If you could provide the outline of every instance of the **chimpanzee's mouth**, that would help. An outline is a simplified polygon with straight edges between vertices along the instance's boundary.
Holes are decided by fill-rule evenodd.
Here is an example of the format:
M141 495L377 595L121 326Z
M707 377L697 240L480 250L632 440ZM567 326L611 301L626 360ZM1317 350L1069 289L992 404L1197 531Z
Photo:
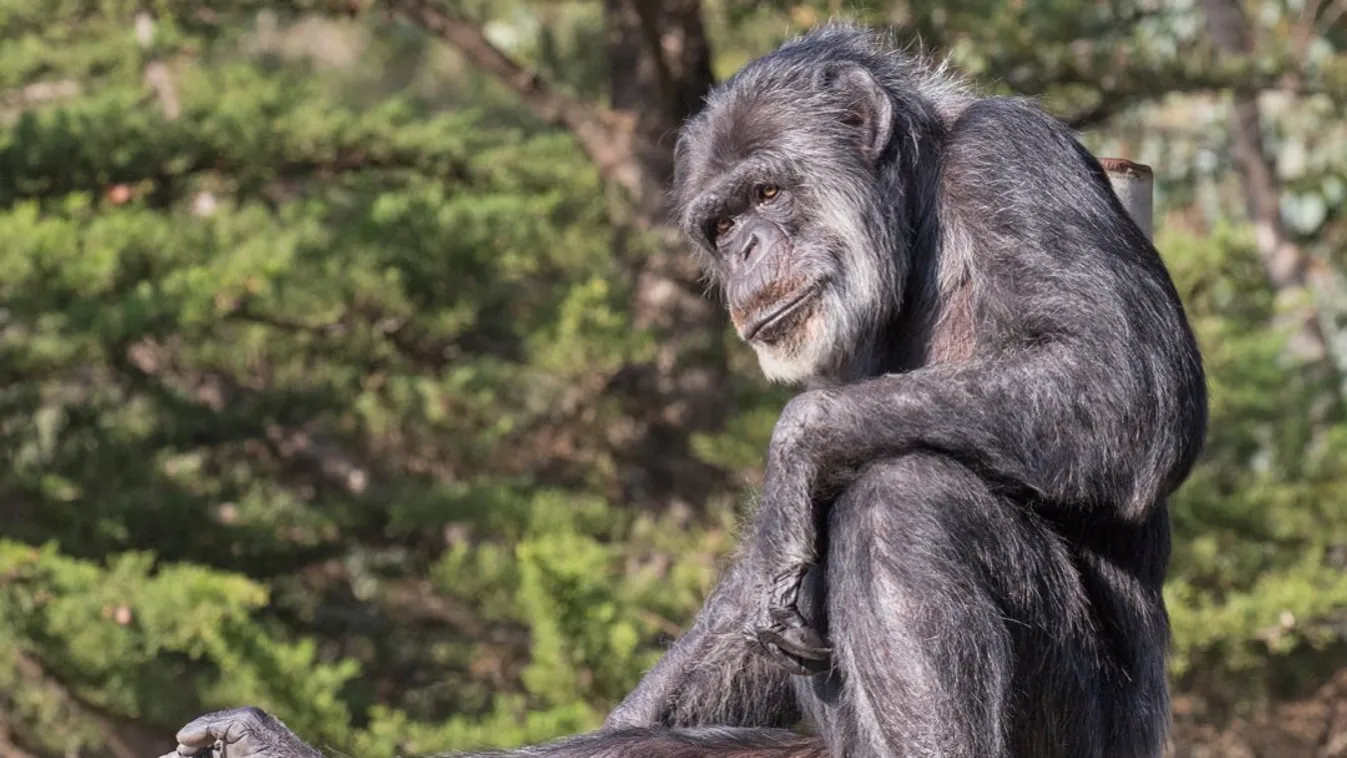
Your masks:
M785 335L799 320L796 316L800 315L805 311L805 307L816 299L822 289L823 281L817 281L799 289L794 295L783 301L776 309L766 313L752 324L745 332L743 337L745 341L754 342L771 343Z

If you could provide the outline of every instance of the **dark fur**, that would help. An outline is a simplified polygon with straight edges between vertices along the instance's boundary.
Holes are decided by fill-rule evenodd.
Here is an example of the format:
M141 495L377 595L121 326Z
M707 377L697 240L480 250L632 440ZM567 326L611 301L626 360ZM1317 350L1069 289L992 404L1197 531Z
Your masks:
M1164 664L1169 630L1161 590L1170 548L1166 499L1187 476L1205 435L1206 399L1200 358L1176 293L1158 255L1113 194L1102 169L1068 131L1025 101L973 97L935 65L893 50L866 30L829 26L750 64L715 92L679 140L675 193L682 222L724 292L740 334L750 334L763 315L805 289L815 295L755 346L768 375L810 387L787 406L773 434L762 504L742 551L695 623L610 717L605 731L513 754L532 756L906 756L1054 758L1150 758L1161 754L1170 716ZM819 736L805 740L780 733L803 715ZM800 576L811 567L823 587L797 597ZM831 667L823 675L791 677L786 671L820 661ZM780 186L780 194L758 204L753 186ZM733 217L730 230L715 238L714 220Z
M609 720L611 724L775 724L792 718L791 708L774 709L782 688L757 659L799 665L807 647L792 642L791 591L800 571L823 557L833 675L795 680L796 701L836 755L1143 757L1161 753L1169 716L1164 660L1169 633L1161 589L1170 548L1166 498L1190 472L1206 427L1206 400L1200 358L1176 293L1158 255L1116 199L1101 168L1068 131L1027 102L972 97L934 65L891 51L867 31L833 27L808 36L747 67L716 93L679 142L677 194L682 222L725 292L740 331L804 284L823 281L820 293L786 334L754 344L769 374L813 387L788 404L773 433L763 499L745 557L728 578L726 591ZM784 229L789 242L749 245L734 233L762 227ZM770 203L745 199L745 186L781 186ZM714 219L733 218L731 230L715 238ZM871 144L876 121L888 125L884 140ZM747 625L750 643L735 638L740 625ZM876 87L887 101L866 104Z

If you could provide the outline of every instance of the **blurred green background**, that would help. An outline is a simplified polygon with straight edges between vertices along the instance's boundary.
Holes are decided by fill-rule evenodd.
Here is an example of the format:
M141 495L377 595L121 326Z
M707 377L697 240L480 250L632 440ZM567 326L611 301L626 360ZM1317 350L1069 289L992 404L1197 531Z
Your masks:
M737 521L760 476L767 436L787 391L766 385L703 288L660 209L674 131L712 83L793 33L835 15L886 25L974 76L987 91L1032 95L1079 130L1095 153L1146 162L1155 169L1157 238L1200 335L1210 375L1212 420L1206 457L1173 503L1176 544L1170 579L1177 755L1319 757L1347 755L1347 427L1343 412L1347 297L1347 0L970 0L855 2L716 0L238 0L0 0L0 489L0 757L149 758L170 750L176 727L204 710L253 703L272 710L321 747L362 758L537 741L594 727L694 613L735 539Z

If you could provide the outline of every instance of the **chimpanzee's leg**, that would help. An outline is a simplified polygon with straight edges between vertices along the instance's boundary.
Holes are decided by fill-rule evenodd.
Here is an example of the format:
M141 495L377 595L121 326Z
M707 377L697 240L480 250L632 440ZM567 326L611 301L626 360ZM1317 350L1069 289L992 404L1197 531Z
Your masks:
M754 577L742 558L730 565L691 626L607 718L605 728L657 726L791 726L801 717L787 674L778 666L751 650L746 634L747 600L764 591Z
M602 731L521 750L470 754L479 758L506 756L551 758L689 758L733 755L748 758L822 758L824 752L819 739L799 736L779 727L793 726L799 719L799 709L786 672L751 649L746 624L746 604L752 593L763 591L740 560L728 569L692 626L610 715ZM322 758L322 754L299 738L276 718L258 708L239 708L201 716L180 731L177 757L204 755L208 758Z
M1097 758L1102 724L1097 700L1102 657L1090 620L1089 609L1067 547L1025 506L997 493L969 469L943 456L919 453L872 465L831 507L826 572L827 632L834 650L834 673L796 680L803 707L821 732L832 755L852 757L1033 758Z

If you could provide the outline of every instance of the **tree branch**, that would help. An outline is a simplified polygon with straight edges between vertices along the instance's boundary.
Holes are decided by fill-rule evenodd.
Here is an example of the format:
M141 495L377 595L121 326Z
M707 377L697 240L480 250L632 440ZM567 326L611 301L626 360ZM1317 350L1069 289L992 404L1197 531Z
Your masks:
M173 166L170 161L184 157L179 155L158 165L115 167L102 177L103 186L95 187L76 181L51 180L42 185L32 187L23 181L37 174L35 169L26 176L10 176L0 179L0 202L11 202L22 199L45 200L84 190L101 190L106 186L138 184L150 178L158 184L170 183L190 176L211 172L233 176L241 176L249 166L248 159L212 151L204 151L189 158L185 166ZM342 147L334 156L301 156L269 164L270 178L281 182L296 181L312 177L325 178L362 171L435 170L437 176L455 181L464 181L470 178L469 166L454 161L438 166L423 153L412 150L392 151L376 145ZM70 172L71 176L95 175L97 172Z
M1220 52L1216 57L1192 55L1152 65L1145 64L1107 71L1067 64L1007 80L1007 85L1019 95L1036 96L1052 87L1076 85L1092 88L1098 99L1096 103L1059 117L1074 129L1083 129L1100 124L1120 112L1139 103L1162 95L1218 92L1237 89L1254 93L1274 90L1300 96L1323 94L1338 100L1347 93L1347 89L1325 81L1307 82L1288 63L1283 70L1259 71L1251 56Z
M0 711L0 755L9 758L38 758L36 755L21 749L15 741L12 730L8 723L8 719L3 711Z
M1341 378L1331 338L1326 329L1326 317L1315 302L1315 295L1332 291L1332 282L1289 235L1280 210L1281 188L1272 160L1263 149L1263 129L1256 89L1248 85L1232 86L1231 154L1232 161L1242 181L1248 215L1255 229L1255 243L1270 286L1279 299L1294 306L1281 316L1291 328L1290 350L1296 358L1327 368L1334 385L1330 406L1315 412L1336 415L1341 411ZM1214 47L1226 55L1252 58L1256 51L1250 34L1249 23L1238 0L1201 0L1207 30Z
M586 156L595 163L603 177L623 187L648 217L662 206L664 190L650 179L636 160L635 118L632 114L608 109L570 97L555 90L538 75L510 57L489 40L480 26L431 0L384 0L387 7L434 34L454 48L475 67L496 79L513 91L535 115L550 124L564 128L572 133Z
M150 730L130 719L114 713L84 697L51 673L33 656L21 651L16 655L16 666L19 677L31 686L48 689L71 711L85 716L92 720L103 736L107 750L116 758L143 758L146 746L153 743L155 736Z

